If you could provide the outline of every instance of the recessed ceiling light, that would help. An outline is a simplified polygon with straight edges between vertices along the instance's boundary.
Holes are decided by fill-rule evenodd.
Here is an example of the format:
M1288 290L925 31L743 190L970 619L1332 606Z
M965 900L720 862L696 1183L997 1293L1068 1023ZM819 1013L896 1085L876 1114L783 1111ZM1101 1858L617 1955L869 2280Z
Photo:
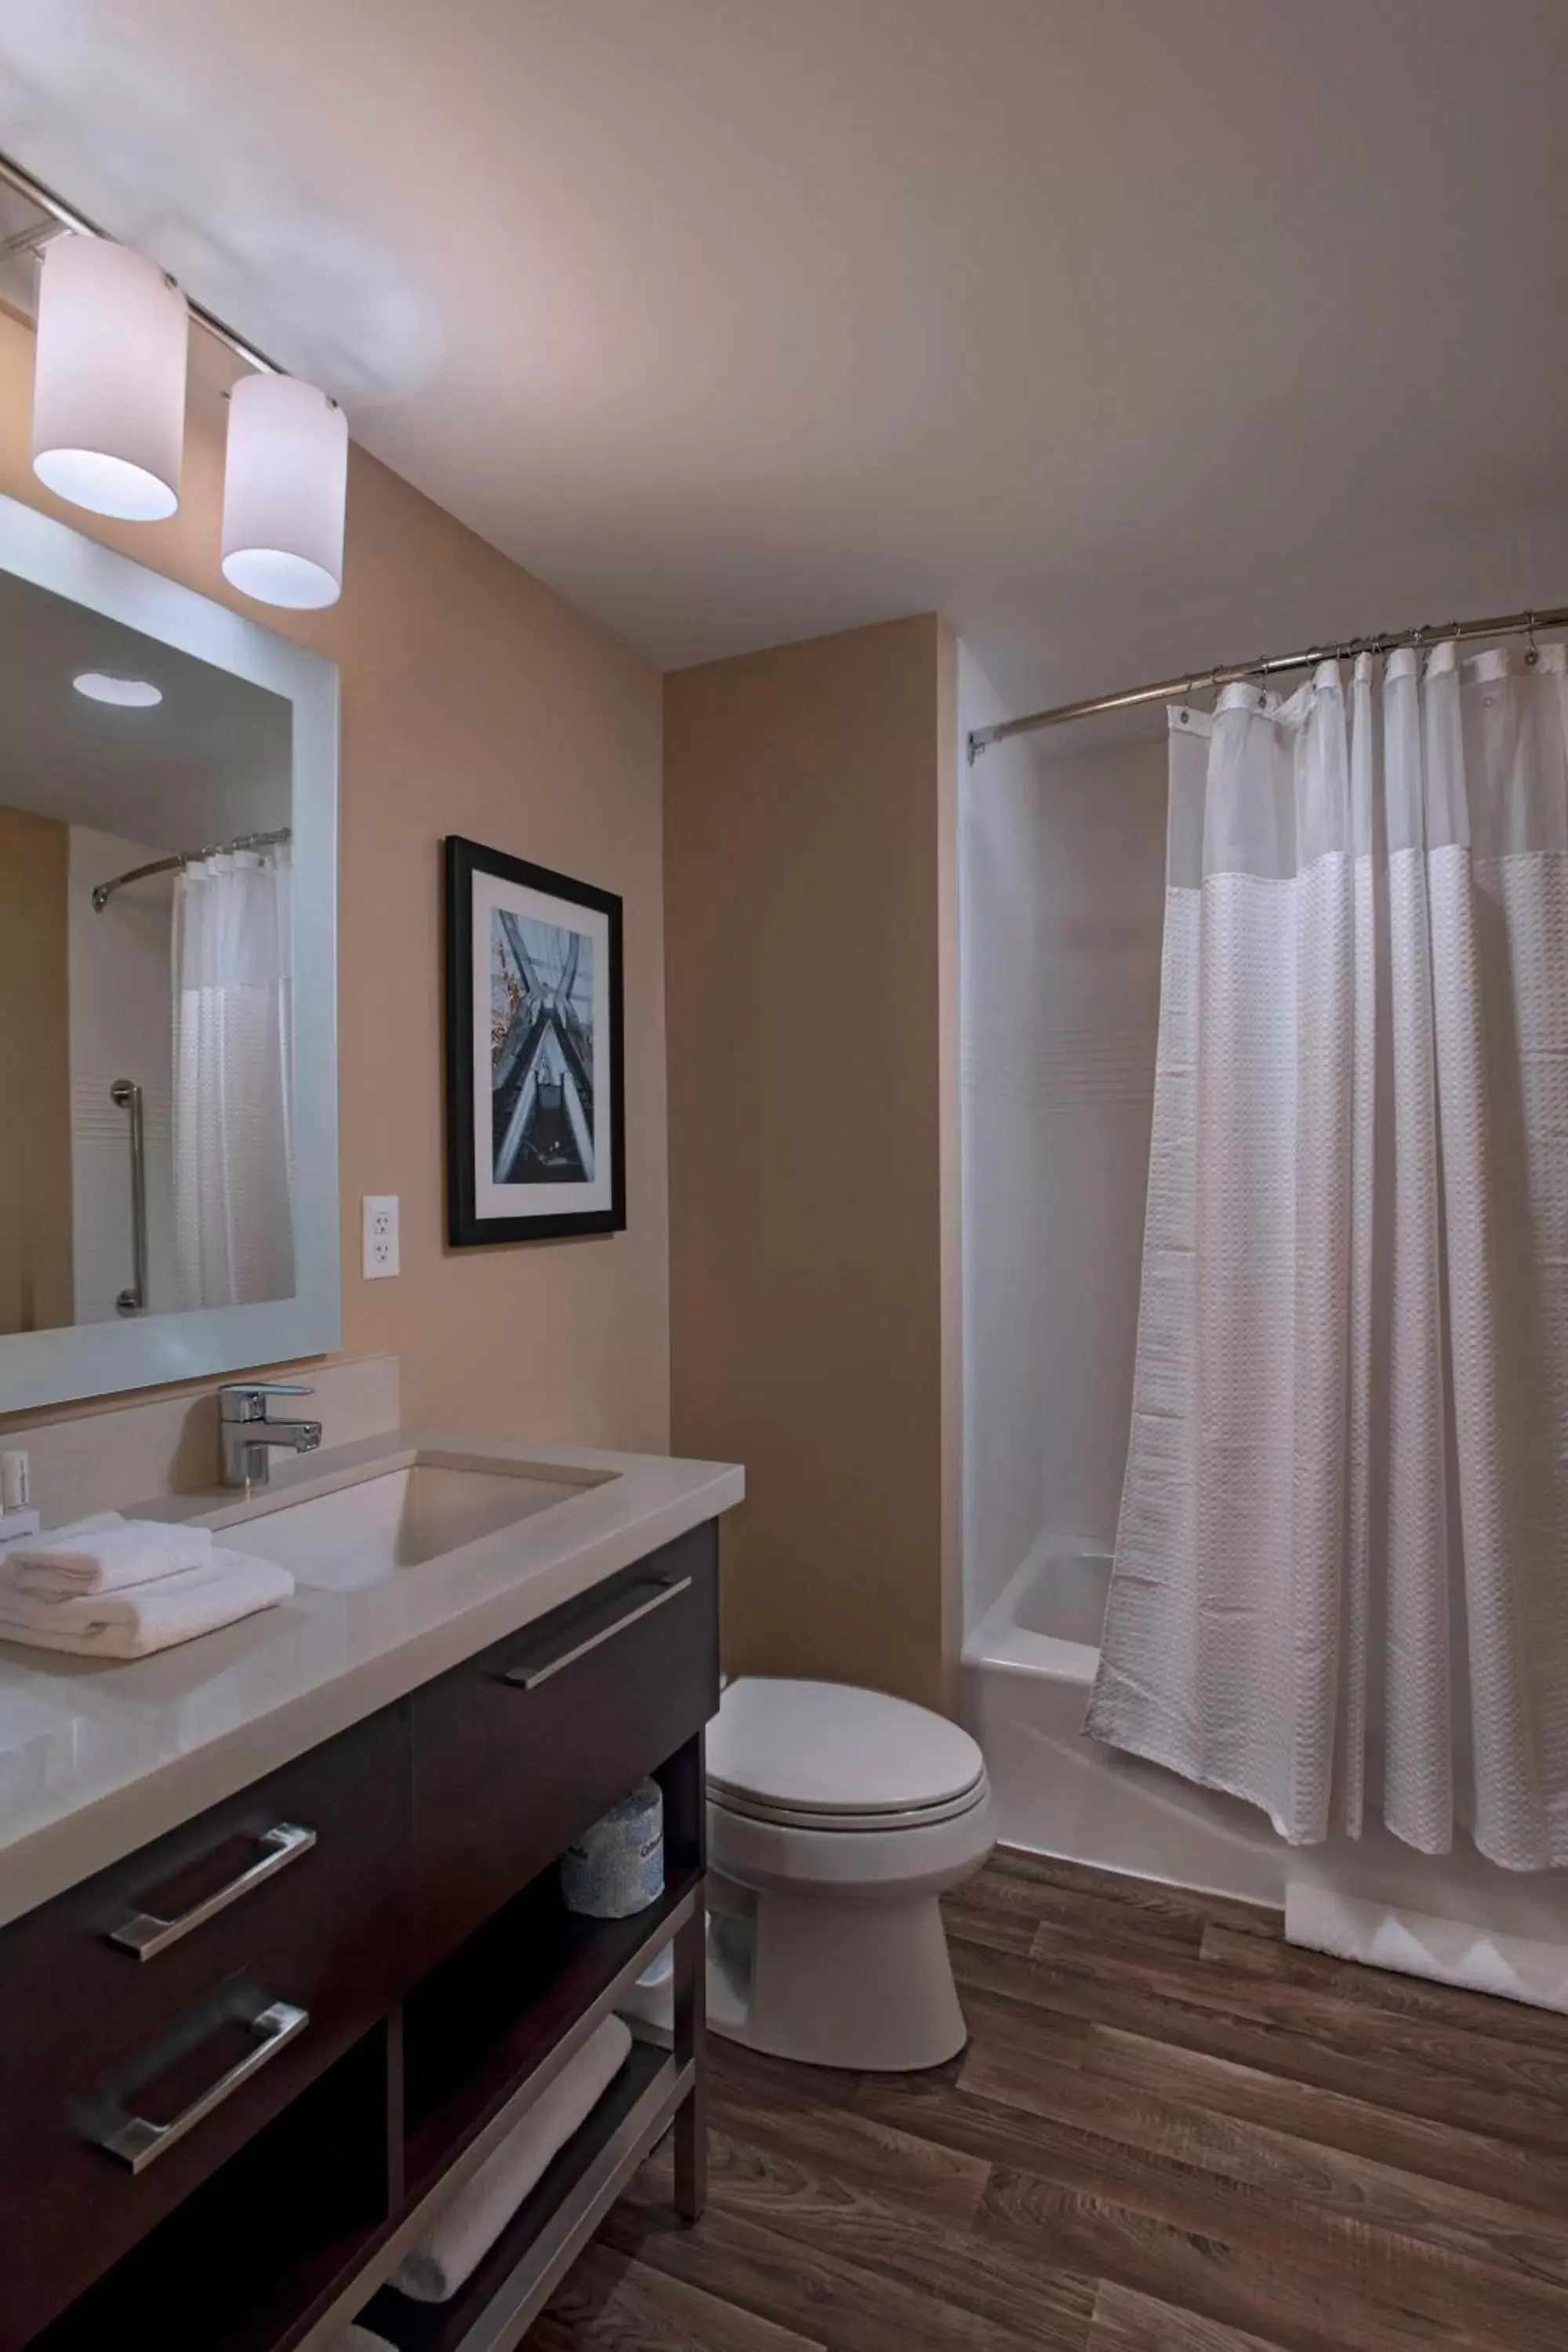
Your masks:
M142 709L159 705L163 698L161 688L149 680L89 670L77 676L73 681L76 691L92 700L119 707Z

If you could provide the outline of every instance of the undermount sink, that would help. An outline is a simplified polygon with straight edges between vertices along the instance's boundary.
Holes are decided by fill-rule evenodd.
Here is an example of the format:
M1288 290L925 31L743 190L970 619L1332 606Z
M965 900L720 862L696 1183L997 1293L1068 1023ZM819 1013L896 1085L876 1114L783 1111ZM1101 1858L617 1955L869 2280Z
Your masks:
M595 1475L571 1479L532 1472L418 1460L298 1502L281 1502L217 1531L220 1544L285 1566L301 1584L331 1590L353 1590L372 1584L400 1570L411 1569L576 1497L603 1479Z

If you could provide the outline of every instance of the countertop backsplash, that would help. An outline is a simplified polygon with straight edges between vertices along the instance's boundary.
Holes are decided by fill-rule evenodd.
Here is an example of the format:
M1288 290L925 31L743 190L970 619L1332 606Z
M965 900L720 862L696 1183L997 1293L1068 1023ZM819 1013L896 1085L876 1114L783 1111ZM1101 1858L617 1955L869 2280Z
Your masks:
M48 1527L137 1499L212 1486L219 1478L216 1379L192 1388L71 1411L63 1416L8 1417L0 1426L0 1447L26 1451L30 1460L32 1499ZM298 1379L311 1388L310 1417L323 1422L323 1445L337 1447L396 1429L400 1421L400 1369L397 1356L382 1354L295 1368L260 1367L255 1377Z

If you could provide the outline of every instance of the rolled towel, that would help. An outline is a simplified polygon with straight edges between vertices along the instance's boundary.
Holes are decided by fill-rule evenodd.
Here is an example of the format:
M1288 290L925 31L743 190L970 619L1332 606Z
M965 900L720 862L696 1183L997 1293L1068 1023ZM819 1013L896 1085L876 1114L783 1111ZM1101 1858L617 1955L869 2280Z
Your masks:
M55 1530L12 1548L5 1564L8 1577L19 1589L48 1599L106 1593L140 1586L210 1564L214 1541L209 1528L132 1520L100 1529Z
M632 2036L619 2017L607 2017L568 2065L533 2102L524 2117L437 2218L426 2239L397 2266L391 2283L412 2299L425 2303L445 2302L457 2293L484 2257L558 2152L584 2123L623 2065L632 2045Z
M620 1999L617 2012L628 2021L634 2019L668 2032L673 2028L674 1943L667 1943Z
M287 1570L250 1556L214 1549L207 1565L109 1593L47 1599L0 1580L0 1639L84 1655L122 1660L141 1657L190 1640L288 1600L294 1591L294 1580Z

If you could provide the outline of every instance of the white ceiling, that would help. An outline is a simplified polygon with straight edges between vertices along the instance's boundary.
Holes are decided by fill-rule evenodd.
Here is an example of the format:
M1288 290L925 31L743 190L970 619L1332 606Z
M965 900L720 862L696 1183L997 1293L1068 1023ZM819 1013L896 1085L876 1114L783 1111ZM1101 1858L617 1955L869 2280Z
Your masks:
M358 437L400 472L666 667L931 606L946 614L1011 697L1057 697L1331 634L1568 596L1568 216L1563 177L1568 0L9 0L0 16L0 144L180 274L193 291L346 400Z

